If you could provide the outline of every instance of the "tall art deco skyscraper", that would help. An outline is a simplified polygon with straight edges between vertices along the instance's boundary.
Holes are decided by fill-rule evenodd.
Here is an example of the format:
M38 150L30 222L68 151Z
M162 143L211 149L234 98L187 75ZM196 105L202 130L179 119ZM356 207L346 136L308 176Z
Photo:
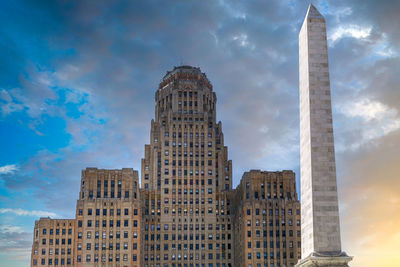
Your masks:
M198 68L187 66L176 67L165 75L155 95L155 119L151 123L150 144L145 146L145 156L142 162L141 178L143 191L144 240L143 261L151 266L162 266L178 262L185 264L192 262L202 263L208 266L230 265L233 259L232 234L232 224L229 212L229 203L227 195L232 185L232 167L224 142L221 123L216 123L216 95L213 91L211 84L204 73Z
M299 35L300 113L300 150L302 218L302 259L297 266L346 266L351 259L341 249L339 214L336 174L334 144L332 120L331 99L326 30L326 24L324 18L313 5L310 5Z

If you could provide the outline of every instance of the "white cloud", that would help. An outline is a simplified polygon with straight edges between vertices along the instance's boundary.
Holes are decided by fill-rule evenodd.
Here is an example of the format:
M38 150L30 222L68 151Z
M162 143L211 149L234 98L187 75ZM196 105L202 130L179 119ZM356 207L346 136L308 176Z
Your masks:
M390 42L386 33L382 33L382 37L376 44L373 49L374 53L379 56L386 58L390 58L398 56L398 53L396 48L392 46Z
M0 233L7 233L11 234L16 233L23 233L25 232L22 228L18 226L8 225L0 225Z
M0 102L0 108L2 116L6 116L14 112L20 111L23 110L24 106L23 104L17 103L14 101L13 100L13 92L9 92L4 89L3 88L0 92Z
M13 209L10 208L1 208L0 210L0 214L7 213L12 213L19 216L25 216L44 217L55 217L57 216L55 213L46 211L34 210Z
M396 110L390 109L385 105L377 101L372 101L369 99L364 98L357 102L347 103L343 110L346 114L352 117L362 117L364 120L369 121L375 119L381 120L388 115L396 115Z
M248 38L247 34L240 34L232 37L232 39L238 43L239 45L239 46L248 48L253 49L255 48L254 45L250 44L249 40L248 42Z
M12 100L12 99L9 93L4 89L3 88L0 92L0 99L7 102L11 102Z
M348 102L339 107L339 111L348 117L361 119L360 123L357 126L362 138L357 143L353 144L352 149L356 148L366 142L373 139L381 137L390 133L400 128L400 120L397 110L389 107L382 103L378 101L371 100L367 98L363 98L358 101L354 102Z
M337 41L338 41L343 38L347 37L351 37L357 39L364 39L370 36L371 31L372 27L362 27L358 25L349 25L345 27L344 26L340 26L335 29L329 34L328 39L333 47Z
M9 164L11 165L7 165L0 167L0 174L9 174L14 172L18 170L19 169L17 165L15 164Z

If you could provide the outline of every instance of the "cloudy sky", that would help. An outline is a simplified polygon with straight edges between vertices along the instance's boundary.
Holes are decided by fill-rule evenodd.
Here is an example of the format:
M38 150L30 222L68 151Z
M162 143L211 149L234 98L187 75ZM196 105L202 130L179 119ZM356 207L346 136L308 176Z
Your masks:
M208 76L218 97L217 116L223 123L225 138L234 167L234 186L238 184L243 172L250 169L278 170L293 169L299 178L298 35L309 1L288 0L264 1L21 1L3 1L0 5L0 169L0 266L28 266L34 221L40 217L73 218L78 193L81 170L86 167L113 168L132 167L139 170L145 144L149 142L150 121L154 116L154 93L165 72L180 64L199 66ZM399 1L342 0L322 1L312 1L327 19L329 54L343 249L355 258L350 266L400 266L400 60Z

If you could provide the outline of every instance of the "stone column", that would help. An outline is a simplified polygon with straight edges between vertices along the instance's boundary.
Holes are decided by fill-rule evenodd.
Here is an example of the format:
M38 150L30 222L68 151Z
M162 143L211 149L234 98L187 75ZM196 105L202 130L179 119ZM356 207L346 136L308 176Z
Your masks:
M341 251L340 230L335 161L330 89L326 28L325 19L311 3L299 35L299 64L300 110L300 147L301 191L301 226L302 248L302 258L296 266L348 266L347 263L353 258Z

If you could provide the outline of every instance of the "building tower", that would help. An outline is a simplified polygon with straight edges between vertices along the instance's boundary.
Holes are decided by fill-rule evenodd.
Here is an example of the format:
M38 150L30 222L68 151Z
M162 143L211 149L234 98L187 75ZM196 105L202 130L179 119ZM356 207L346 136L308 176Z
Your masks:
M299 66L300 100L300 137L301 203L302 259L297 266L348 266L347 264L352 258L346 255L341 248L337 187L332 119L328 57L325 19L312 4L310 4L299 35Z
M106 266L128 266L137 267L141 266L140 259L141 232L140 223L141 222L139 184L137 171L129 168L111 170L92 168L87 168L82 171L82 176L79 196L76 207L75 224L75 246L73 266L76 267L86 266L84 267Z
M224 144L221 122L216 123L216 97L211 84L203 72L199 68L188 66L175 67L164 76L155 95L155 119L151 123L150 144L145 146L145 155L142 161L141 184L142 188L143 220L144 225L142 259L143 266L232 266L233 252L232 243L232 230L227 195L232 187L232 165L228 158L227 148Z
M245 172L238 186L235 190L234 196L232 200L233 213L234 239L234 266L247 267L284 266L291 267L295 265L301 257L300 204L299 200L297 196L295 175L293 171L284 170L271 172L256 170L252 170L248 172Z

